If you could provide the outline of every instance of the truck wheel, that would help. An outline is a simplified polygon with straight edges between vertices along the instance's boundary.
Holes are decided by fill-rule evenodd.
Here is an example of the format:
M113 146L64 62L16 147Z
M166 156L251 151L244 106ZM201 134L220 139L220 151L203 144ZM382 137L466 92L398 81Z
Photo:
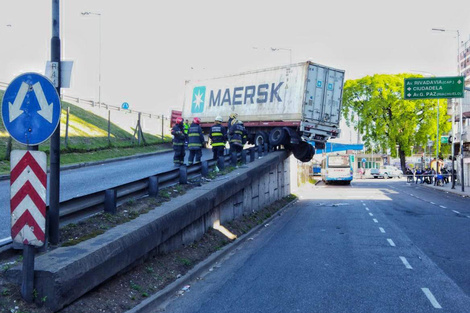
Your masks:
M287 136L286 132L283 128L279 127L275 127L269 134L269 142L271 146L277 146L285 143Z
M306 162L311 160L310 159L314 156L313 155L312 151L314 151L312 146L308 143L303 141L298 144L293 146L293 151L294 157L295 157L302 162Z
M256 147L257 146L264 146L265 143L269 143L269 137L267 133L263 131L258 131L257 133L256 131L255 139L254 139Z
M384 175L384 179L388 179L389 177L389 176L386 172Z

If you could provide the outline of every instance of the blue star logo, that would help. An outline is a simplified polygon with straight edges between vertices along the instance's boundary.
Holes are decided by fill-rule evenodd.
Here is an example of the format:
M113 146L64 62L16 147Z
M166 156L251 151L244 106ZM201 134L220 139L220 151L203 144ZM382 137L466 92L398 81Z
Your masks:
M204 103L205 99L206 87L205 86L201 86L199 87L195 87L193 90L192 100L191 105L191 113L202 113L204 110Z

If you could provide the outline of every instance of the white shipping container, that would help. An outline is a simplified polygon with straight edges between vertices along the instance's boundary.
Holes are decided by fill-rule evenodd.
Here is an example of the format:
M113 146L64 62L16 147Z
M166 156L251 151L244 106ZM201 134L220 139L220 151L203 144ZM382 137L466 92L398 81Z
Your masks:
M213 123L216 116L220 115L226 122L232 112L237 112L239 120L243 121L252 135L265 141L273 131L277 132L274 137L283 137L282 128L288 135L291 144L298 145L301 137L304 141L314 141L322 145L330 138L336 138L340 132L339 128L341 116L342 95L344 80L344 71L309 62L300 63L249 72L211 79L190 81L186 83L182 116L186 119L200 118L204 128ZM258 144L259 139L252 139L253 143Z

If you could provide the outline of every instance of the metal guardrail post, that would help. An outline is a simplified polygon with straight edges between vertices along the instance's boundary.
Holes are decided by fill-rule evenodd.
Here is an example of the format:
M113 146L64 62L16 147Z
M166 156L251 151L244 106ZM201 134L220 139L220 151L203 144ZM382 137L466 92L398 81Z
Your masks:
M242 150L241 155L241 162L242 164L246 164L247 162L247 152L246 150Z
M258 158L262 158L263 154L263 147L264 146L260 145L258 147Z
M249 147L250 155L250 163L253 162L254 162L255 158L255 149L256 148L252 147L250 149Z
M265 143L264 146L264 155L267 155L269 152L269 147L267 143Z
M224 170L225 168L225 160L223 156L221 157L219 157L217 161L217 166L219 169L220 170Z
M117 195L117 191L114 189L109 189L105 191L105 197L104 210L106 213L115 214L116 214L116 206L117 200L116 202Z
M179 169L179 183L182 184L187 184L187 167L184 165L182 165Z
M201 174L203 177L207 177L208 175L209 170L208 169L208 161L206 160L201 162Z
M231 163L231 165L235 167L237 164L237 152L232 152L230 157Z
M150 177L149 178L149 196L152 197L157 197L159 190L158 185L159 181L158 176L152 176Z

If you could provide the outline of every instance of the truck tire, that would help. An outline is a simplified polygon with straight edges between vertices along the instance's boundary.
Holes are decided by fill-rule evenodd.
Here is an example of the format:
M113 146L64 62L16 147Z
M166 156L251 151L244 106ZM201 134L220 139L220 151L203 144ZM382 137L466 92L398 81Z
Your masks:
M277 127L270 131L269 136L269 142L271 146L276 146L285 144L286 140L288 136L286 132L283 128L279 127Z
M264 131L258 131L257 133L256 131L254 142L256 147L257 146L264 146L265 143L269 143L269 138L268 134Z
M314 154L314 151L313 146L306 142L302 141L297 145L293 145L293 151L294 157L295 157L302 162L306 162L310 161Z

